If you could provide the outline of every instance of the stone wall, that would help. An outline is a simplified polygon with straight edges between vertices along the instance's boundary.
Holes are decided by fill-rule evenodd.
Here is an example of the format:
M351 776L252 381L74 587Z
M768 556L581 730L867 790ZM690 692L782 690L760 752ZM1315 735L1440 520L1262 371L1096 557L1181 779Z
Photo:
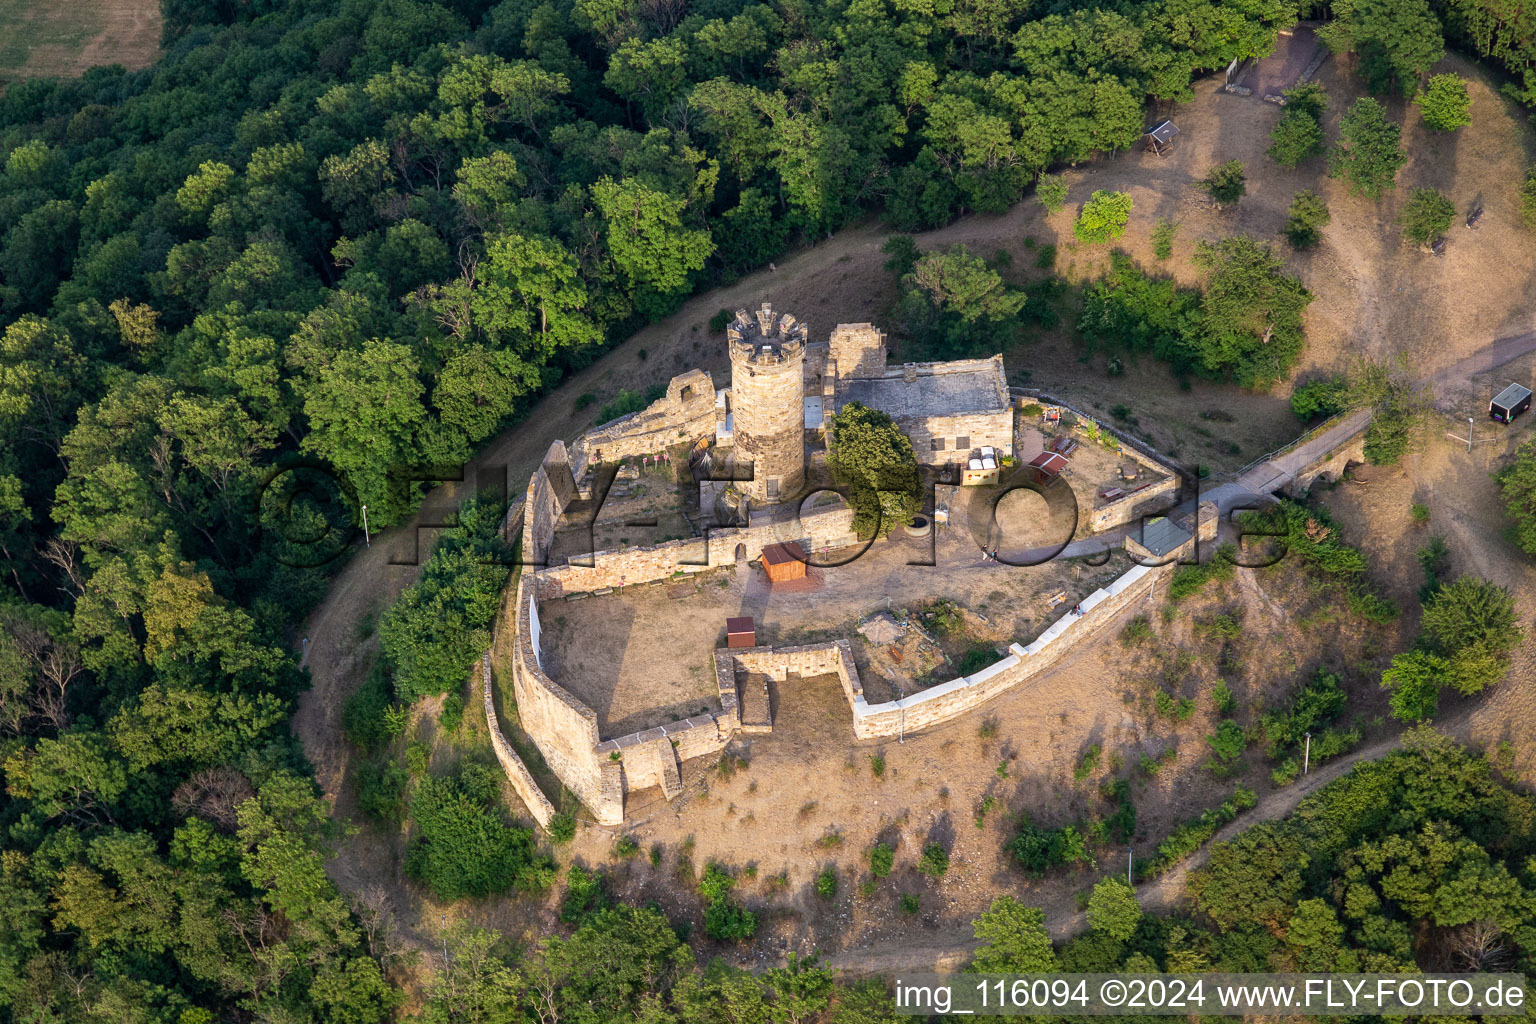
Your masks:
M1134 521L1142 517L1162 512L1176 505L1182 482L1177 476L1172 476L1145 487L1108 504L1095 508L1089 516L1089 531L1096 533Z
M604 424L584 434L573 444L572 467L574 478L580 479L588 467L600 462L612 462L661 452L678 443L689 442L714 433L716 418L715 406L716 392L711 376L703 370L694 369L672 378L665 395L643 410Z
M839 377L858 378L880 377L886 370L887 355L886 334L868 323L838 324L831 333L829 340L830 357Z
M1121 611L1151 590L1160 577L1172 573L1173 566L1155 567L1137 566L1083 600L1080 614L1071 610L1027 646L1011 644L1010 653L998 662L967 677L961 677L898 700L870 705L860 696L853 700L854 732L859 739L886 738L942 724L979 707L997 695L1016 687L1057 662L1076 644L1116 618Z
M509 782L540 827L547 830L556 812L552 803L540 789L523 762L502 733L494 705L491 663L491 655L489 651L480 659L483 676L483 700L492 746Z
M563 442L556 440L551 445L540 467L530 479L523 506L521 560L528 565L542 564L547 556L561 514L575 491L575 487Z
M744 546L745 560L756 559L765 547L775 543L796 542L808 553L825 548L838 548L857 543L852 510L841 504L834 507L807 510L803 516L795 516L792 510L762 510L751 515L748 527L709 528L707 537L689 538L640 547L592 553L590 566L563 565L547 567L536 574L539 600L552 600L571 593L585 593L665 579L678 574L689 574L720 566L737 564L737 546Z
M1010 407L999 410L947 415L896 418L896 422L912 442L917 460L920 464L937 466L964 461L972 449L988 445L1007 455L1013 452L1013 412ZM935 449L934 442L937 438L944 447ZM969 442L963 446L956 443L961 437Z
M1327 452L1297 472L1280 490L1292 498L1304 498L1317 481L1333 482L1338 480L1350 464L1359 464L1365 461L1364 451L1365 435L1363 431L1331 448Z
M557 776L590 809L599 824L621 824L623 819L622 786L617 803L613 802L595 751L600 740L596 713L556 683L540 667L534 653L528 619L529 602L534 598L529 573L520 577L509 623L502 624L510 629L514 695L521 723Z

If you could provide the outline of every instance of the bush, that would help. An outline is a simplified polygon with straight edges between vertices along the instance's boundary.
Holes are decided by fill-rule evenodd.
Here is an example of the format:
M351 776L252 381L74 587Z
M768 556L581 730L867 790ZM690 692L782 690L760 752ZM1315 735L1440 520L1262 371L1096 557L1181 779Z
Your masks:
M934 842L926 846L919 860L917 867L920 872L936 880L941 878L947 873L949 865L949 854L941 844Z
M743 941L752 937L757 930L757 916L734 902L729 895L736 882L725 869L718 864L709 863L699 883L700 892L706 902L704 918L706 932L710 937L724 941Z
M1320 416L1333 416L1349 406L1351 389L1348 379L1339 375L1325 377L1315 378L1297 387L1292 393L1291 406L1294 414L1304 422Z
M464 765L456 776L422 779L409 806L415 834L405 857L405 872L428 887L439 899L452 900L467 897L485 897L514 887L523 892L545 889L554 878L553 862L536 850L531 829L511 825L499 805L500 781L496 773L485 766L472 763Z
M392 705L393 695L389 680L382 666L376 664L371 668L363 685L344 702L342 712L342 731L347 740L365 752L375 751L403 731L404 720L387 714Z
M1000 659L995 649L986 645L978 645L969 649L959 662L956 671L959 676L969 676L995 663Z
M1036 198L1049 214L1060 213L1065 207L1068 194L1068 187L1062 177L1058 175L1043 174L1038 178L1035 191Z
M1320 668L1313 680L1298 687L1293 693L1288 705L1268 711L1261 717L1260 728L1267 746L1266 755L1273 761L1292 752L1303 743L1306 732L1315 732L1338 717L1347 702L1347 695L1340 686L1339 677Z
M1288 106L1270 133L1271 144L1266 152L1269 157L1285 169L1293 169L1306 159L1321 154L1324 149L1324 133L1318 118L1304 109Z
M909 916L915 915L920 912L921 906L920 897L916 894L912 893L908 893L900 895L899 902L899 907L902 913Z
M815 881L815 890L821 898L829 900L834 899L838 890L838 878L835 868L829 867L819 873Z
M1510 539L1528 555L1536 555L1536 438L1522 444L1511 462L1495 474L1505 513L1511 520Z
M601 424L641 411L660 398L665 394L665 386L656 385L643 393L622 388L615 397L601 407L596 419Z
M1411 723L1433 717L1437 713L1441 683L1450 677L1450 666L1448 660L1429 651L1416 650L1396 655L1391 665L1383 674L1380 686L1390 690L1389 704L1393 717Z
M1146 616L1136 616L1123 627L1119 636L1119 641L1123 647L1132 647L1153 639L1154 632L1149 620Z
M1089 746L1080 757L1074 769L1074 781L1080 782L1087 778L1097 768L1101 755L1101 746L1096 743Z
M579 924L608 907L611 903L606 892L602 875L572 864L567 872L567 889L561 903L560 918L565 923Z
M1427 86L1415 99L1420 108L1421 115L1426 126L1437 131L1452 131L1470 123L1470 100L1465 80L1452 73L1432 75Z
M885 843L877 843L870 849L869 856L871 873L877 878L885 878L892 872L894 864L894 849Z
M1449 228L1455 215L1455 207L1449 199L1433 188L1414 188L1399 217L1405 239L1419 246L1427 246Z
M1238 786L1232 797L1216 808L1206 810L1199 816L1176 827L1157 846L1152 857L1142 862L1137 872L1139 878L1150 878L1162 874L1199 849L1225 824L1235 819L1240 812L1254 806L1257 798L1252 791Z
M1160 217L1155 222L1151 236L1154 255L1157 260L1164 261L1171 257L1174 243L1179 225L1177 221Z
M573 812L567 811L560 811L551 817L548 828L551 841L557 845L563 845L574 840L577 829L577 820Z
M1102 243L1119 239L1124 233L1133 204L1132 198L1128 193L1096 190L1084 205L1074 225L1074 235L1079 241L1087 243Z
M1293 196L1282 231L1288 243L1295 249L1310 249L1321 241L1321 229L1330 222L1331 216L1325 200L1312 190L1300 190Z
M444 732L451 735L457 732L462 723L465 709L465 702L462 695L456 692L449 694L445 699L439 717L439 723Z
M1219 766L1230 766L1240 759L1246 748L1247 740L1243 730L1234 720L1226 719L1219 724L1215 733L1206 737Z
M1206 563L1180 565L1175 571L1169 585L1169 599L1176 603L1196 593L1213 580L1225 582L1231 579L1235 570L1236 549L1230 544L1222 544Z
M1158 715L1180 722L1188 720L1193 714L1196 709L1195 702L1188 698L1177 698L1160 688L1154 695L1154 705Z
M883 754L875 754L869 756L869 760L872 772L877 780L882 780L884 776L886 768L886 760Z
M734 319L734 312L722 308L711 317L708 323L708 330L713 334L723 333Z
M628 834L624 834L617 837L613 846L613 854L620 859L627 860L633 858L640 850L640 844L634 836Z
M1519 191L1521 218L1526 227L1532 230L1536 230L1536 164L1533 164L1528 170L1524 181Z
M1200 182L1201 187L1211 196L1218 208L1238 202L1242 196L1246 194L1245 169L1241 161L1234 159L1214 166Z
M1422 627L1429 642L1442 654L1451 655L1470 649L1503 657L1519 643L1522 631L1516 622L1513 598L1508 590L1492 582L1471 576L1462 576L1452 583L1440 588L1423 610Z
M1089 863L1092 859L1081 831L1073 824L1057 829L1042 829L1036 826L1026 816L1018 833L1009 845L1015 859L1028 874L1038 878L1051 868L1081 863Z
M1229 715L1236 710L1237 702L1232 690L1225 680L1218 680L1212 692L1213 703L1217 711L1224 715Z
M1396 174L1408 158L1400 147L1401 127L1387 119L1380 103L1369 97L1362 97L1352 105L1341 121L1341 138L1330 157L1330 174L1346 181L1351 192L1378 201L1394 186Z
M368 817L398 825L405 818L405 793L409 780L409 774L396 759L384 759L380 761L364 761L358 767L358 807Z

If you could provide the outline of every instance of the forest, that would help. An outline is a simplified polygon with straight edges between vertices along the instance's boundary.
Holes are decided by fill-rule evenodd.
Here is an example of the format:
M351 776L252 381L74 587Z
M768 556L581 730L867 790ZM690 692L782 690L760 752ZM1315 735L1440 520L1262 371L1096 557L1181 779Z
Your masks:
M1299 10L1286 0L1113 2L698 0L165 0L166 53L145 71L97 68L77 80L13 82L0 98L0 539L9 591L0 601L0 1021L379 1021L400 1002L391 952L364 906L344 899L322 868L344 829L331 819L286 720L305 685L295 630L356 535L363 504L377 530L407 517L428 478L523 416L534 397L685 298L869 215L909 231L1018 202L1041 173L1131 146L1150 106L1186 97L1193 77L1266 52ZM1346 46L1387 60L1389 91L1450 41L1508 71L1512 95L1536 101L1536 27L1512 0L1335 0ZM453 961L534 986L580 952L560 939L525 970L484 952ZM683 975L687 954L646 911L615 911ZM503 867L523 885L548 885L545 861L521 847ZM475 805L485 787L469 777L435 794L438 808ZM458 893L480 892L481 880L452 879Z

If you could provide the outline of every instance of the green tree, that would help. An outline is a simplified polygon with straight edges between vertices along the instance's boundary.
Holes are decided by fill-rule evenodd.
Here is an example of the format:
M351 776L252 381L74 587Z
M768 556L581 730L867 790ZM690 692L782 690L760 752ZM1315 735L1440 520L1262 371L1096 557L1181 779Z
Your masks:
M1445 658L1425 650L1415 650L1395 656L1391 665L1382 675L1381 686L1391 691L1389 703L1393 716L1405 722L1417 722L1433 717L1438 709L1440 689L1450 681L1450 662Z
M1026 293L1009 287L998 273L960 244L945 251L934 251L921 255L902 278L903 297L898 310L911 335L943 355L971 355L997 348L1000 339L1017 327L1016 318L1027 302Z
M494 770L474 763L462 765L457 775L422 779L409 807L415 833L405 859L406 872L426 885L439 899L452 900L467 897L484 897L513 888L530 892L544 889L553 881L553 863L535 849L531 829L510 827L500 806L500 783Z
M1324 135L1320 120L1307 111L1298 107L1287 107L1271 132L1271 145L1265 152L1279 165L1287 169L1293 169L1306 159L1321 154L1324 149Z
M1234 159L1214 166L1200 182L1201 186L1211 197L1219 210L1224 206L1236 203L1246 194L1246 177L1243 162Z
M1514 542L1528 554L1536 555L1536 439L1522 443L1511 462L1495 474L1506 513L1512 523L1511 532Z
M688 274L702 269L713 248L708 231L686 228L682 217L687 201L655 190L633 179L618 181L605 177L592 186L592 198L603 219L609 256L630 290L637 309L654 321L672 310L688 286Z
M1380 103L1368 97L1362 97L1352 105L1341 121L1341 139L1330 154L1330 174L1345 181L1352 193L1378 200L1393 187L1398 170L1407 161L1407 156L1400 146L1401 127L1388 120Z
M1520 641L1522 632L1516 621L1513 597L1507 589L1489 581L1465 574L1439 589L1425 607L1421 624L1427 638L1436 649L1451 656L1468 649L1506 656Z
M1132 197L1127 193L1095 190L1084 205L1074 225L1074 236L1080 241L1090 243L1101 243L1116 240L1124 234L1132 206Z
M857 402L848 402L830 420L828 435L828 464L835 480L849 488L849 502L854 511L854 528L861 537L883 536L895 527L906 524L921 507L920 485L915 454L910 441L887 414L868 408Z
M1331 215L1323 198L1312 190L1300 190L1293 197L1282 232L1291 246L1297 249L1308 249L1316 246L1321 239L1321 228L1330 222Z
M1058 213L1065 209L1068 193L1068 186L1060 175L1043 174L1037 179L1035 193L1037 202L1050 214Z
M1414 188L1399 217L1405 239L1421 247L1427 246L1446 231L1450 226L1455 214L1455 207L1449 199L1433 188Z
M1011 897L1003 896L994 899L988 909L973 921L974 936L981 944L977 949L969 970L978 973L1046 973L1058 969L1056 956L1048 933L1045 928L1043 912L1037 908L1023 906Z
M1242 387L1267 387L1283 377L1299 355L1305 343L1301 315L1313 297L1299 279L1285 273L1283 262L1270 246L1245 236L1235 236L1216 243L1200 242L1193 262L1207 273L1199 338L1199 359L1208 372L1229 372Z
M1129 940L1135 933L1140 922L1142 911L1133 888L1120 877L1105 877L1096 883L1090 896L1087 909L1087 917L1090 927L1123 942Z
M1318 29L1318 37L1335 53L1353 52L1357 58L1359 72L1373 93L1396 91L1411 97L1417 90L1419 77L1444 56L1444 40L1441 26L1426 0L1335 0L1332 6L1333 19Z
M1431 75L1426 89L1416 98L1424 123L1435 131L1453 131L1471 122L1469 110L1471 104L1466 81L1454 73Z

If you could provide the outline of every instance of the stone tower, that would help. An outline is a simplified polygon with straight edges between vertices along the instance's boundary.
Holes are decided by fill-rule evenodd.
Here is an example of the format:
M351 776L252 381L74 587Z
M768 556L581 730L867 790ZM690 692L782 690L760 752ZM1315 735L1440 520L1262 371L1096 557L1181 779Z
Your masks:
M741 309L726 330L732 370L731 405L736 462L753 464L755 478L740 485L754 504L770 504L799 496L805 482L803 362L808 329L791 315L776 316L767 302L754 315Z

